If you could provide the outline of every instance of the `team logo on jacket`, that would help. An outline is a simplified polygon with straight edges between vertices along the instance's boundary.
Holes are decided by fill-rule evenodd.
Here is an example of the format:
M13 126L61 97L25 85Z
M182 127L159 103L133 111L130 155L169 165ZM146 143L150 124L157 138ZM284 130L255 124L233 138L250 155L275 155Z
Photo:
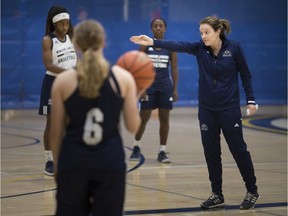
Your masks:
M222 56L223 57L232 57L232 52L228 50L225 50Z
M208 126L206 124L202 124L201 126L201 130L204 131L208 131Z

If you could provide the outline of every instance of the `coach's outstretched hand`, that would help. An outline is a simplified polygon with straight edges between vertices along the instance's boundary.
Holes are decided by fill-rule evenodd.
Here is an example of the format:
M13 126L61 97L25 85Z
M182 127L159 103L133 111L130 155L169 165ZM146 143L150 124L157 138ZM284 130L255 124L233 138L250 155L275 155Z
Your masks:
M153 46L154 44L154 43L153 39L145 35L141 35L139 36L134 36L130 37L130 41L136 44L147 46Z
M250 117L255 114L258 109L258 104L252 105L254 104L250 104L248 105L247 106L247 110L246 111L247 117Z

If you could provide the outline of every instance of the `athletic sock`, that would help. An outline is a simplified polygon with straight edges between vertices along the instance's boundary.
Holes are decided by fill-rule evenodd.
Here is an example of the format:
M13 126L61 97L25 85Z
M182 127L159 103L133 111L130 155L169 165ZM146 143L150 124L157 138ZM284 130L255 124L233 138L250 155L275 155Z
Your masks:
M46 161L53 161L53 155L51 150L45 150L45 153Z
M141 145L141 141L139 140L134 140L134 146L138 146L140 149Z
M165 152L166 150L166 145L160 145L160 152L163 151Z

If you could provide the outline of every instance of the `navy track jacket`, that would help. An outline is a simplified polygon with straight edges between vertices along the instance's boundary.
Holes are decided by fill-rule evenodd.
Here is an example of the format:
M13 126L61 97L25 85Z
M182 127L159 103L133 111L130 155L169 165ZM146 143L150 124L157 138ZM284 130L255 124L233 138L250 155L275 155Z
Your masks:
M242 85L244 89L247 104L255 104L255 99L252 87L252 77L245 58L242 48L238 42L224 38L222 41L222 46L217 57L213 54L212 50L201 41L197 42L174 41L160 40L154 40L154 46L176 52L181 52L195 55L197 60L199 71L199 87L198 92L199 106L214 111L223 110L240 106L240 96L238 78L238 73L239 73L242 81Z

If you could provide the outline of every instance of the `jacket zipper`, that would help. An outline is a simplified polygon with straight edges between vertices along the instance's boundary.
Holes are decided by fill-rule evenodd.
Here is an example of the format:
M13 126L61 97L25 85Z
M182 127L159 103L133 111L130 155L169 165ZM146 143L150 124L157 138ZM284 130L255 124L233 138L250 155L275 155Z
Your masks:
M213 84L214 90L217 86L217 74L218 73L214 72L214 77ZM214 64L218 63L217 62L217 57L216 56L212 56L214 57Z

